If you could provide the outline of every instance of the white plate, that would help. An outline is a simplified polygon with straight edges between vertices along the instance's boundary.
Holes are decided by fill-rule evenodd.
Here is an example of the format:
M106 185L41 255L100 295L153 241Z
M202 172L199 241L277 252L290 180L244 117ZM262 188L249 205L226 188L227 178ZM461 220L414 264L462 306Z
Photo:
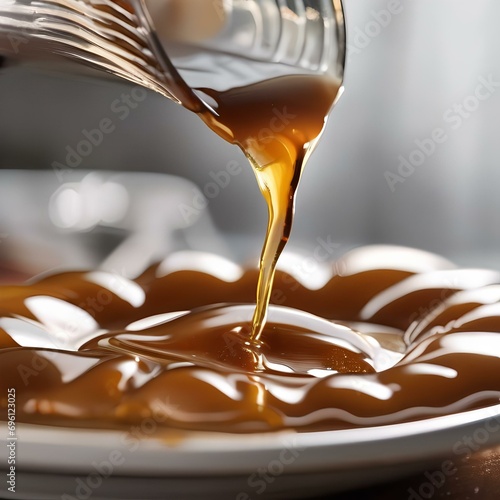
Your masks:
M242 435L193 433L188 436L160 440L146 437L151 430L146 420L142 427L125 432L69 429L19 424L17 432L16 494L9 493L4 479L0 484L1 498L70 500L93 499L145 500L153 499L174 500L189 499L246 500L276 498L288 499L309 498L393 479L430 468L453 454L453 447L466 436L472 436L480 428L482 437L487 432L489 437L485 446L500 444L500 433L488 432L488 421L500 419L500 404L493 407L415 422L372 428L323 432L300 433L286 432L267 434ZM0 444L3 456L6 449L5 431ZM1 464L3 478L7 461L2 457Z

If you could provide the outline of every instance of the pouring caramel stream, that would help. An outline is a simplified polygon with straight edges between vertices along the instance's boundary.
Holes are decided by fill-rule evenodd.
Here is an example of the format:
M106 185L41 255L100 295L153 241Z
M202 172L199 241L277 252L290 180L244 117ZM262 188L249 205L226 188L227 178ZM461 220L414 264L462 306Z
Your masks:
M277 261L290 235L293 220L295 196L303 168L323 129L327 115L340 89L340 83L325 76L299 75L276 78L242 88L232 89L226 92L216 92L210 89L198 89L218 103L213 113L203 113L202 117L209 126L226 140L239 146L249 159L255 173L259 187L267 205L269 221L260 261L260 273L257 287L256 308L253 316L251 339L256 342L260 339L267 316L267 311L272 289Z

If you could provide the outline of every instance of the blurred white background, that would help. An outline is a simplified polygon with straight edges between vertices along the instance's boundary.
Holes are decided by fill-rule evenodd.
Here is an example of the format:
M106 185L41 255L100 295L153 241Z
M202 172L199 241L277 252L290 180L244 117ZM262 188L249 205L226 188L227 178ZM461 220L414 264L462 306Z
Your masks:
M418 247L448 256L460 264L500 268L500 225L496 222L500 213L500 60L499 1L489 0L344 0L349 46L345 79L345 93L333 111L323 137L304 173L297 200L297 216L290 246L306 251L317 244L319 238L336 242L340 248L369 243L392 243ZM190 178L202 191L213 180L211 174L226 169L229 162L238 162L243 170L207 205L218 229L237 238L233 248L247 256L258 256L266 224L265 208L249 165L239 150L216 137L194 114L150 92L81 164L79 169L162 172ZM0 71L0 169L40 169L52 176L56 189L60 184L51 167L55 161L64 161L67 145L76 145L82 138L82 130L95 128L102 119L110 115L111 103L133 87L115 80L101 80L81 74L56 71L40 62L36 67L7 63ZM4 202L0 216L0 234L13 232L6 221L15 219ZM28 189L26 198L32 217L37 210L36 189ZM419 165L401 170L401 157ZM440 142L429 142L437 128ZM416 153L420 145L432 154ZM49 210L40 200L42 213Z

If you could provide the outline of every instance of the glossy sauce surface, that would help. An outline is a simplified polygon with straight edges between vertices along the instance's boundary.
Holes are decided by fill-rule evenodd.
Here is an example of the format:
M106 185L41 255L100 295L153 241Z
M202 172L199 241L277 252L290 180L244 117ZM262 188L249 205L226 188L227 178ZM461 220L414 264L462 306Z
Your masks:
M283 291L284 305L272 306L260 341L249 342L257 271L241 269L230 262L214 267L213 255L189 255L188 261L196 264L196 270L175 269L168 260L131 281L103 272L76 272L50 276L27 285L0 287L0 394L7 394L7 387L16 387L19 422L100 428L121 428L154 417L163 428L231 432L257 432L292 428L299 431L335 429L388 424L442 415L498 403L500 396L500 275L494 271L454 269L448 262L424 252L385 247L368 247L350 252L335 266L343 275L330 274L324 287L312 291L283 271L278 270L275 285ZM386 265L396 255L406 255L398 264Z

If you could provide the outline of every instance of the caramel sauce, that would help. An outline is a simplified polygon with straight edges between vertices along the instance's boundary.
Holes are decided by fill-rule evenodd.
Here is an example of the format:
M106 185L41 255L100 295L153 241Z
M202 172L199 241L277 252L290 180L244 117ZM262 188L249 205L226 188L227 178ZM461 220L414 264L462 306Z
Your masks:
M162 429L238 432L272 431L286 428L307 431L390 424L448 414L498 403L500 395L500 284L499 272L442 268L426 253L414 250L405 265L387 266L387 254L401 249L369 247L351 252L342 258L342 275L332 274L323 288L312 291L279 268L274 282L286 298L283 306L271 306L269 316L258 341L250 342L257 270L241 270L234 280L224 280L213 275L209 258L205 270L164 272L163 265L154 266L133 282L104 272L71 272L46 277L27 285L0 287L0 394L7 394L7 387L17 388L18 421L62 426L118 428L141 422L145 418L155 418ZM446 297L430 310L436 295ZM193 255L192 260L203 262L207 256ZM407 311L424 311L418 318Z
M266 235L260 262L260 273L257 287L256 308L253 316L251 339L258 341L263 331L273 284L276 264L290 235L293 219L295 195L304 164L321 134L329 111L341 87L339 82L325 76L297 75L276 78L245 87L232 89L225 92L217 92L211 89L199 89L202 93L211 97L216 104L213 113L207 112L200 115L212 129L229 142L236 144L244 151L254 170L259 187L267 205L269 217Z

